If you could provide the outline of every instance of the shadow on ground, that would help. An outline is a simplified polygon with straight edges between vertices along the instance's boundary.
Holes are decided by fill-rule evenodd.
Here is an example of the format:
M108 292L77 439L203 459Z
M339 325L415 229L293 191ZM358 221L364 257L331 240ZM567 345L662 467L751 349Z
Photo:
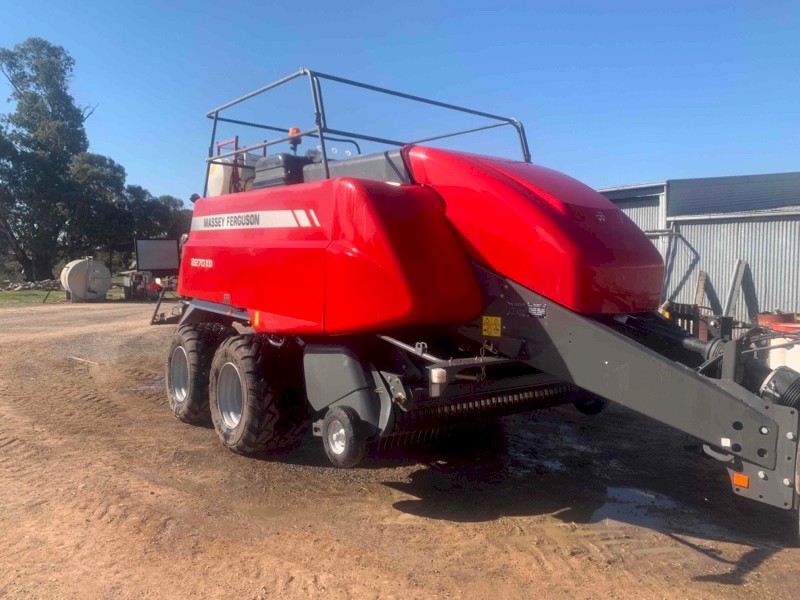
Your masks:
M592 525L610 520L659 533L731 569L721 574L702 575L696 580L735 585L741 583L745 576L778 551L796 546L797 514L742 499L732 494L723 465L687 449L687 437L633 413L617 407L593 421L564 407L536 421L521 415L503 420L495 438L474 440L475 448L460 444L412 450L413 457L428 466L410 474L410 481L387 481L383 484L411 496L394 504L396 510L421 517L459 522L491 521L501 517L548 515L566 524ZM750 548L737 560L726 559L708 543L716 541L738 544Z

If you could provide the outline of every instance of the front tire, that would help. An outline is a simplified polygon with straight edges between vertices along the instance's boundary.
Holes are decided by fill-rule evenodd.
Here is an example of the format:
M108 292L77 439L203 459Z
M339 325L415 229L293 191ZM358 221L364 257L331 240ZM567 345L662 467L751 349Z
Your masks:
M322 424L322 439L325 452L332 464L340 468L350 468L358 464L364 457L366 453L366 438L364 425L357 413L353 408L345 406L339 406L328 409Z
M211 365L209 383L209 397L212 421L219 437L224 446L239 454L250 454L263 450L288 446L297 440L305 430L305 413L303 400L295 387L297 380L290 375L295 372L291 353L283 353L257 335L242 335L228 339L218 348Z

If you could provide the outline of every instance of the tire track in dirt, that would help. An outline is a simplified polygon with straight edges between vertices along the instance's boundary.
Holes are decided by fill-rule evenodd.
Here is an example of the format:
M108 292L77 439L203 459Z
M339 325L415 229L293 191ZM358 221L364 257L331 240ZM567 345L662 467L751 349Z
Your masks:
M384 456L370 459L363 469L346 472L329 469L318 457L317 440L289 455L267 460L237 457L221 449L212 430L178 424L164 407L162 351L171 331L146 327L149 306L60 306L9 315L0 310L0 328L36 314L0 343L0 597L190 597L289 598L339 597L422 598L445 596L522 598L539 597L747 597L765 564L795 575L797 551L714 539L681 542L660 530L612 521L573 523L559 510L576 506L575 498L590 497L599 507L606 484L633 463L608 459L587 437L547 442L565 434L559 412L529 436L520 434L492 467L481 454L449 459L450 468L438 467L425 454L395 462ZM568 465L590 465L567 476L530 467L528 455L545 452ZM636 429L613 417L609 426L625 438L621 451L636 452ZM775 576L760 597L790 597L788 585ZM627 480L654 481L644 466ZM734 571L731 585L698 578L724 579ZM669 518L687 521L679 512ZM513 498L529 494L530 502Z
M677 598L708 597L709 590L699 586L693 590L682 589L673 591L663 589L663 566L668 564L673 578L680 580L720 573L724 570L708 558L694 556L685 548L654 532L642 532L624 525L615 526L554 524L544 522L530 523L515 517L504 535L496 534L489 537L489 544L513 563L525 564L526 558L533 556L546 575L536 578L539 583L582 596L583 585L591 589L594 581L611 577L621 597L649 597L653 590L658 589L658 597ZM563 579L571 580L572 587L567 588Z
M120 457L126 448L133 450L141 436L119 435L126 415L136 407L114 388L104 390L96 384L97 375L103 368L115 373L115 363L100 366L62 355L75 349L68 346L59 348L61 352L46 363L27 340L16 340L14 372L23 376L13 378L13 385L0 387L0 438L5 442L0 449L0 496L3 500L5 518L0 517L5 532L18 531L17 544L9 543L8 535L3 537L3 554L8 557L23 555L30 550L31 531L41 530L42 520L31 512L37 505L50 516L43 522L71 524L62 534L48 541L56 555L71 551L70 532L91 529L108 545L110 539L125 539L137 534L151 518L146 503L142 503L152 486L133 477L123 484L110 483L121 474ZM140 505L133 520L136 524L131 532L129 525L134 514L126 502L135 497ZM135 369L130 374L130 385L145 370ZM64 338L58 330L46 338ZM139 328L128 325L132 332ZM32 520L32 525L19 525ZM99 330L104 336L106 327Z
M653 590L666 597L709 597L712 587L703 580L716 577L721 580L744 581L760 562L744 559L751 551L765 557L783 550L780 545L771 545L722 532L712 534L719 542L705 543L706 548L697 549L669 534L671 521L684 521L687 531L710 531L710 527L694 525L693 520L702 521L702 515L695 515L684 507L648 494L630 490L643 504L622 504L610 513L630 513L631 523L606 519L585 523L590 515L607 513L604 502L613 504L618 492L599 502L598 490L585 487L585 478L550 470L521 477L513 459L510 464L500 465L500 472L493 472L494 467L482 474L466 462L468 472L454 480L445 477L454 467L446 466L442 472L416 479L413 485L397 486L414 497L394 503L405 513L398 517L389 512L383 522L389 526L393 521L407 527L419 522L419 515L450 521L463 519L493 522L495 512L499 518L492 534L487 534L488 544L498 551L485 550L484 557L489 563L504 564L506 573L515 571L515 563L528 564L534 559L544 574L537 574L537 582L564 593L580 593L580 587L568 587L563 580L582 581L587 573L605 580L613 572L613 581L635 597L635 590L646 596ZM696 582L697 593L690 593L683 587L673 592L663 592L664 565L669 565L670 576L674 581ZM477 495L462 492L462 481L499 481L496 493L484 484L476 488ZM497 504L493 510L465 509L466 505L488 506L493 499ZM517 449L509 454L531 454L531 450ZM519 495L531 497L529 503L513 498ZM557 506L559 496L567 500L562 509ZM586 448L594 456L600 455L600 449ZM446 537L439 540L443 545L454 541ZM729 558L720 561L721 547ZM505 558L508 554L516 557L509 563ZM570 522L573 514L577 523Z
M0 397L2 448L0 474L0 485L4 498L4 532L18 532L15 544L7 534L3 539L4 572L12 562L23 564L35 538L34 547L48 545L56 555L76 551L75 544L70 541L74 530L83 531L82 543L97 548L94 539L101 540L105 555L126 555L126 548L113 540L124 540L147 551L149 541L159 548L175 536L177 517L163 518L163 510L154 509L147 503L154 491L152 482L134 476L120 482L120 451L141 449L144 436L127 430L125 436L119 436L121 423L133 411L140 413L142 408L130 403L130 395L124 392L125 387L136 387L143 375L150 375L142 368L125 368L118 372L113 364L103 366L114 375L108 376L98 366L62 358L47 365L27 357L23 346L15 369L24 373L26 377L14 379L14 394L2 393ZM98 389L97 380L121 379L120 385ZM52 535L45 539L31 534L41 529L44 521ZM41 505L49 515L46 519L38 518L30 510ZM41 579L42 574L33 569L26 569L33 579ZM106 561L105 568L119 568L119 563ZM9 435L8 431L27 432L23 435ZM0 590L6 589L5 583L0 575ZM42 400L56 398L57 403ZM53 523L67 526L54 528ZM180 572L172 574L179 580Z
M188 495L200 496L202 490L175 490L174 486L160 485L145 477L130 476L120 481L125 456L159 449L159 442L153 440L152 429L141 432L125 428L125 435L119 435L124 422L143 413L147 414L163 403L161 389L156 390L157 377L146 369L107 362L97 365L62 357L54 359L48 366L23 357L17 364L29 377L18 383L15 395L3 394L0 398L4 418L2 427L24 430L34 426L48 433L39 438L42 445L59 447L58 459L54 461L29 460L29 453L15 451L8 460L14 465L8 475L23 487L35 488L35 481L45 479L57 493L58 514L50 519L65 523L72 522L74 528L89 530L107 546L116 547L109 540L143 537L160 548L175 536L185 518L180 507L172 517L152 496L184 496L176 502L179 507L186 503ZM36 502L32 496L14 492L15 503L7 508L23 510ZM5 547L7 556L24 555L30 548L22 542L17 548ZM51 541L56 553L68 546L56 540ZM146 401L144 405L131 402L131 388L135 389L137 399ZM55 410L52 402L41 402L41 398L57 398L59 409ZM7 445L18 446L19 439L15 438ZM169 420L172 429L181 425ZM96 483L80 483L84 478ZM51 506L55 506L54 497L50 496Z

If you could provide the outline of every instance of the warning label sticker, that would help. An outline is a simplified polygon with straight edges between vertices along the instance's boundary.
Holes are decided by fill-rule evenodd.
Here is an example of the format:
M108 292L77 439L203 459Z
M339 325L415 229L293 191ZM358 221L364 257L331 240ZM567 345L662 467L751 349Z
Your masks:
M489 316L482 316L482 336L500 337L502 328L501 317Z
M524 317L522 318L534 317L543 318L547 316L547 305L543 303L517 302L508 301L507 304L507 316L512 317Z

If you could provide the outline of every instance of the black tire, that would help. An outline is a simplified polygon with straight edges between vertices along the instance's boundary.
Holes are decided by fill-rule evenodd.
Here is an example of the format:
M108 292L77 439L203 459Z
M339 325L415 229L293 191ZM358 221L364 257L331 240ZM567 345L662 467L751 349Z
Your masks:
M598 415L606 410L608 406L608 400L584 390L579 390L573 398L573 404L577 410L585 415L592 416Z
M240 335L228 339L217 349L210 368L209 397L212 422L224 446L239 454L250 454L260 451L291 446L305 433L307 422L304 397L300 394L296 355L288 349L276 349L260 335Z
M235 330L222 324L203 323L196 325L183 325L178 328L172 338L166 360L165 378L169 407L175 417L187 423L197 423L208 419L208 372L215 351L222 341L235 333Z
M325 452L332 464L339 468L351 468L358 464L364 457L366 453L366 437L364 425L354 408L343 406L339 406L328 409L322 424L322 439Z

